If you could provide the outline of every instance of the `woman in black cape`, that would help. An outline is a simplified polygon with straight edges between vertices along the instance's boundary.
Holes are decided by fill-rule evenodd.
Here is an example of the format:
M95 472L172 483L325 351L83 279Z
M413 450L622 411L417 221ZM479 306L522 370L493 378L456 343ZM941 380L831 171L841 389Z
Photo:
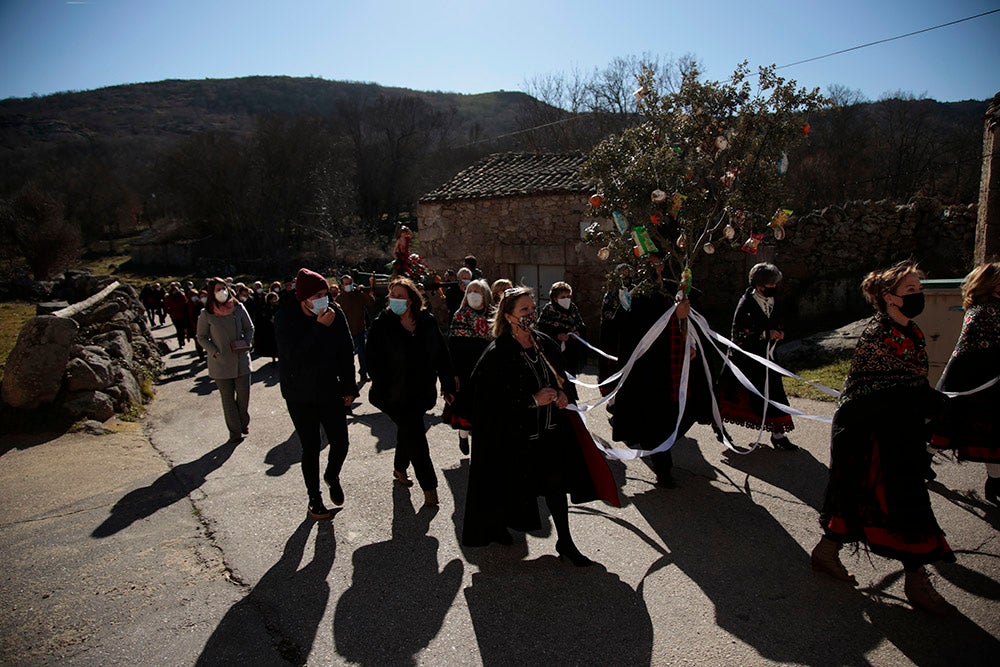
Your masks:
M537 315L531 288L520 287L507 290L501 297L494 324L495 339L485 351L473 372L473 446L462 536L464 546L485 546L492 542L513 543L508 528L528 532L542 527L536 497L544 495L557 532L557 553L577 566L585 566L594 563L578 551L569 530L567 492L575 502L585 502L598 497L565 407L577 396L560 365L559 346L550 338L533 330Z

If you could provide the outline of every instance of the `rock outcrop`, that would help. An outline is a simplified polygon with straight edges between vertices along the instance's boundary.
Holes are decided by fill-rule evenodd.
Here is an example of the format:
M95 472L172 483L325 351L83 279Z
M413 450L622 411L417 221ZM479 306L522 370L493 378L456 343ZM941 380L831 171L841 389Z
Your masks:
M8 359L0 395L4 403L16 409L32 409L49 406L69 418L106 420L116 413L129 412L144 401L142 387L156 378L162 370L162 361L144 316L144 309L134 289L128 285L116 283L112 277L73 272L66 275L63 281L54 284L48 297L62 298L72 305L51 314L38 315L24 326Z

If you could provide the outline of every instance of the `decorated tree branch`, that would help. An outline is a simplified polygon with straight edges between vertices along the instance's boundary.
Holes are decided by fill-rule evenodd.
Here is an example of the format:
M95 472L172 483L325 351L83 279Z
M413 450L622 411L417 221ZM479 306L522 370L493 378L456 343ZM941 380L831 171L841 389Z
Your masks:
M591 152L582 173L599 185L590 199L593 215L614 221L611 230L596 224L588 228L587 243L599 247L598 256L613 266L625 263L634 267L637 278L647 274L645 257L652 253L663 255L670 274L683 287L689 290L698 266L724 243L754 255L767 233L780 241L785 235L784 225L795 213L781 205L781 182L792 146L809 137L808 114L826 104L818 89L808 91L776 75L774 66L760 68L755 78L745 61L726 82L703 82L696 64L685 69L677 92L661 93L653 70L643 70L635 93L641 118L636 125L606 139ZM618 280L619 271L608 271L609 281Z

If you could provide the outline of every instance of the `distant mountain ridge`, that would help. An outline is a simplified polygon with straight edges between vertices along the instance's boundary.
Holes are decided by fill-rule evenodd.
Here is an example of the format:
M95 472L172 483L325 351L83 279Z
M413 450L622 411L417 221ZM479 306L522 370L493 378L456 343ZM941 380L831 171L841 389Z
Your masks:
M416 96L440 111L454 107L458 122L486 138L516 130L518 108L532 98L521 92L494 92L470 95L454 93L418 91L369 83L330 81L322 79L279 76L254 76L234 79L168 80L152 83L126 84L88 91L59 93L42 97L12 98L0 101L0 146L12 148L36 142L86 136L120 137L186 135L209 131L243 135L252 132L257 116L272 114L331 116L343 105L364 104L380 96L395 97Z

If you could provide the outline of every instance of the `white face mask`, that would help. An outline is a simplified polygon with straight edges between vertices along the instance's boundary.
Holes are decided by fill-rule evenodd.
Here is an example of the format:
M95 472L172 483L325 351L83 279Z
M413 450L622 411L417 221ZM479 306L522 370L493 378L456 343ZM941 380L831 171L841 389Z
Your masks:
M327 309L329 305L329 296L324 296L316 299L312 300L312 305L311 310L314 314L319 315L323 313Z
M219 290L215 292L215 299L220 303L225 303L230 299L230 294L228 290Z
M466 301L470 307L477 310L481 308L483 304L483 295L477 292L470 292L466 294Z
M346 293L348 293L352 291L354 287L353 284L346 284L342 286L342 291Z
M557 300L558 305L564 309L569 309L572 302L571 298L567 297L564 297Z

